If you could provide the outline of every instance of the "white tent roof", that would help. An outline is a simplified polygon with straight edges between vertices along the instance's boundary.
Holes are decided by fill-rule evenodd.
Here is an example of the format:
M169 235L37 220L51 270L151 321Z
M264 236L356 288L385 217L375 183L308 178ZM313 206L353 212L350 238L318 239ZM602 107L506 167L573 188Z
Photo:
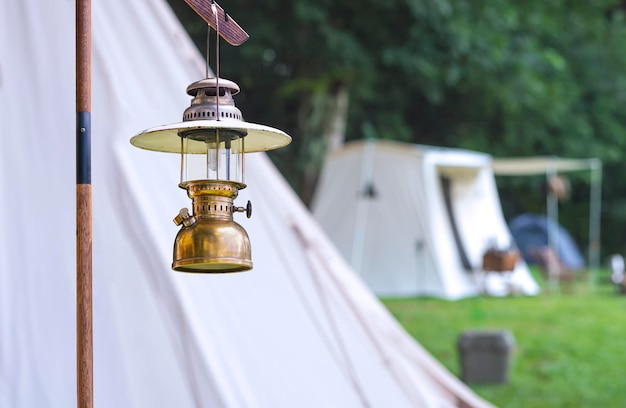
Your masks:
M522 157L518 158L504 158L494 159L492 163L493 170L496 175L509 176L534 175L543 175L550 171L559 172L566 172L587 170L598 168L601 164L598 159L570 159L554 157Z
M414 342L352 273L264 154L251 155L246 163L249 188L243 191L239 201L252 200L256 210L251 220L239 220L250 233L255 269L247 273L211 276L175 273L170 270L172 245L177 228L170 221L181 207L190 205L185 193L177 188L178 157L134 149L127 140L141 128L177 121L190 100L183 90L205 70L200 57L163 0L93 2L93 166L94 358L95 406L108 407L405 407L488 406ZM0 407L75 407L75 204L74 3L63 0L0 2L0 224L4 226L0 234Z

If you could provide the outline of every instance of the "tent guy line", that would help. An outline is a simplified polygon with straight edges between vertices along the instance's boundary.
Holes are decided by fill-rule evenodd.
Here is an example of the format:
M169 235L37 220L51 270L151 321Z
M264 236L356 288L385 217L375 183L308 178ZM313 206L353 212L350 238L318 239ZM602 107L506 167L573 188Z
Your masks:
M371 403L368 400L364 389L358 378L352 359L339 330L336 319L329 307L329 299L321 284L320 279L315 272L313 268L313 257L317 258L317 254L313 251L313 247L303 234L303 231L299 228L297 223L292 222L292 228L294 229L296 237L300 240L307 256L307 270L312 281L320 304L338 348L340 356L343 356L345 370L348 377L359 397L363 406L367 408L371 407ZM318 262L323 260L318 258Z

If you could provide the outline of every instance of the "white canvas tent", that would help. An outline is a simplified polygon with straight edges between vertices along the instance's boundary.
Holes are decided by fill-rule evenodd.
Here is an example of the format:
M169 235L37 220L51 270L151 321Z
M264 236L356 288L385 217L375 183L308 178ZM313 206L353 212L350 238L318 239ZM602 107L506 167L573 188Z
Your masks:
M95 406L102 407L414 407L488 406L413 341L353 274L265 156L252 154L246 162L248 187L239 200L251 199L256 209L251 221L241 220L251 237L255 270L247 273L214 276L181 274L170 271L172 244L177 229L170 218L190 202L177 186L178 157L133 149L128 141L133 134L152 125L177 121L189 102L184 88L204 73L203 61L163 0L93 2L93 164L94 358ZM0 239L0 407L75 407L75 205L74 2L26 0L0 3Z
M475 295L486 289L487 293L498 295L508 293L511 284L525 294L538 294L538 287L524 262L519 262L510 277L492 273L486 275L481 272L482 256L490 244L502 249L512 245L512 239L503 217L488 155L464 150L429 147L390 141L350 142L341 149L330 153L326 160L312 205L313 214L341 252L375 293L382 296L431 296L454 299Z

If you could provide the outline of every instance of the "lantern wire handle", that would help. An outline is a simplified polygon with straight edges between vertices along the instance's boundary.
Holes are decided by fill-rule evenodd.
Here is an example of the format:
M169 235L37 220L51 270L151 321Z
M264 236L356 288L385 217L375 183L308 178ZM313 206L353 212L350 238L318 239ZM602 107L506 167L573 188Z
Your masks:
M217 120L219 121L220 119L219 89L220 67L220 61L219 40L220 32L219 15L218 15L216 3L212 0L211 8L216 20L216 51L215 49L216 55L216 70L215 74L216 78L216 93L217 91L216 100L217 100L216 107Z
M220 92L219 88L220 68L220 52L219 48L220 28L219 16L217 10L217 6L214 0L212 0L211 7L213 13L215 17L216 23L216 44L215 48L216 56L216 70L215 74L216 80L216 110L217 120L220 121L221 120L220 111ZM215 151L216 171L216 179L220 180L219 179L219 153L220 137L220 133L219 129L216 129Z
M205 74L205 78L209 79L210 63L210 42L211 26L207 24L207 29L206 50L206 59Z

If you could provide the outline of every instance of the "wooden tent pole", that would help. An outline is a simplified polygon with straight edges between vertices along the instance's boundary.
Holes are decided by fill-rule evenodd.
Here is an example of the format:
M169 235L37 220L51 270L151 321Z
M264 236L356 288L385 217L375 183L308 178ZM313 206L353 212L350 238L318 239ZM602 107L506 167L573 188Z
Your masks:
M92 327L92 236L91 173L91 30L91 0L76 0L76 172L76 223L77 265L76 269L77 287L76 301L77 327L77 405L80 408L93 408L93 350Z

